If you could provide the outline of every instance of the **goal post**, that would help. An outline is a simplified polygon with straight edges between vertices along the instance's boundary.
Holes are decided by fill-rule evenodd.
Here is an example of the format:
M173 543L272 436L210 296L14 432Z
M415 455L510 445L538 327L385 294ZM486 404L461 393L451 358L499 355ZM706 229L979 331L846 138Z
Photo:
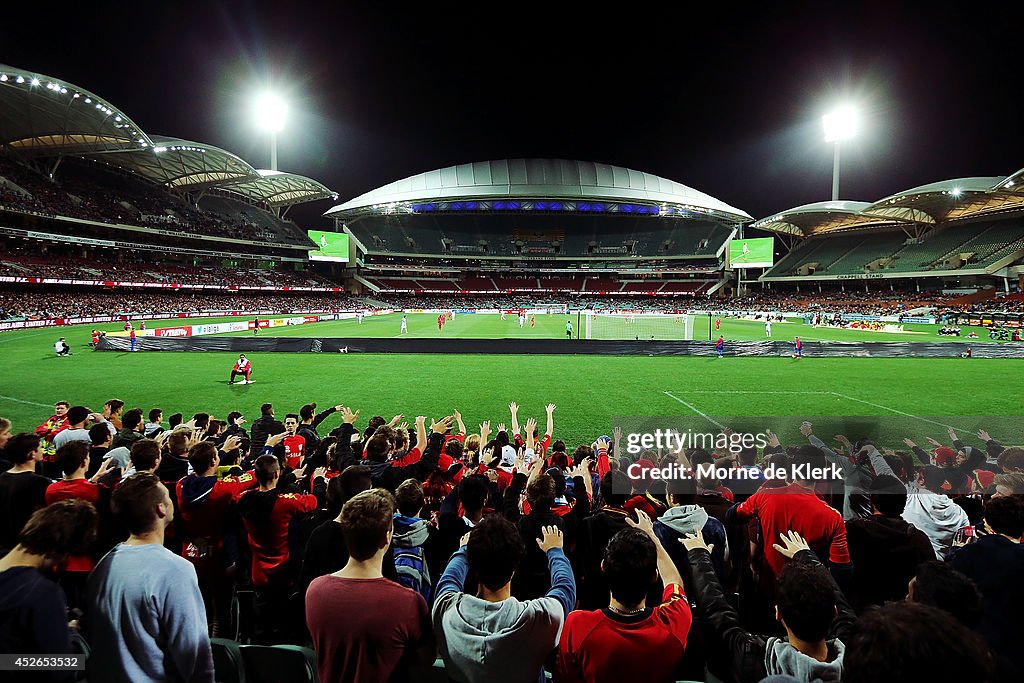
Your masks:
M582 311L581 338L610 340L665 341L692 340L694 316L681 313L635 313L621 312L609 313L591 310Z

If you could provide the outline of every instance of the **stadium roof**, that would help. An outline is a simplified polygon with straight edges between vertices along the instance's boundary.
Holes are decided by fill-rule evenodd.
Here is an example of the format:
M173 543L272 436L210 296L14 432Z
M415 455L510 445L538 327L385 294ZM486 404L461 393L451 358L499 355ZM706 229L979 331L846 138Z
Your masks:
M22 156L49 156L108 152L135 149L151 145L151 140L128 116L105 100L82 88L58 79L0 64L0 147L6 147Z
M550 159L512 159L468 163L427 172L396 181L361 195L329 210L325 215L345 215L380 206L425 200L523 198L539 197L568 200L641 201L685 207L719 215L736 223L751 219L747 213L680 183L646 173L616 166L591 162Z
M259 175L256 169L237 156L225 150L206 144L168 137L152 136L153 147L93 156L91 158L134 172L155 183L174 190L192 190L223 185L227 182L258 179Z
M797 235L805 237L861 228L895 226L917 230L940 224L980 218L998 213L1024 210L1024 169L1008 177L976 177L955 179L932 183L903 191L872 203L856 202L825 202L808 205L781 212L753 223L752 227L779 233Z
M266 170L258 170L258 177L224 187L225 190L243 195L251 199L259 200L273 207L278 207L325 199L337 199L337 194L319 182L310 178L290 173Z
M316 180L289 173L258 170L233 153L211 145L172 137L148 136L125 114L103 99L80 87L48 76L0 65L0 147L14 151L18 156L43 157L80 156L127 170L170 190L195 191L216 188L231 192L276 208L323 199L336 199L337 195Z

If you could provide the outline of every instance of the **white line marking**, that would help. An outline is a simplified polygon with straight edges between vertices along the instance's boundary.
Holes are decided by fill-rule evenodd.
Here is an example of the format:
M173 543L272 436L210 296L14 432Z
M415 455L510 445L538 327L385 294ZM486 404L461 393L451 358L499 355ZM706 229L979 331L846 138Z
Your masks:
M883 405L846 395L838 392L833 391L828 393L841 398L848 400L865 404L877 408L940 426L955 429L959 431L970 431L960 427L956 427L905 412Z
M685 389L689 393L720 394L794 394L817 395L826 395L834 393L830 391L800 390L719 390Z
M691 404L677 397L668 391L664 391L663 393L673 399L685 406L721 429L725 429L725 426L707 415Z
M23 400L8 396L0 395L0 400L4 400L17 403L35 406L40 407L51 407L53 404L47 404L30 401Z

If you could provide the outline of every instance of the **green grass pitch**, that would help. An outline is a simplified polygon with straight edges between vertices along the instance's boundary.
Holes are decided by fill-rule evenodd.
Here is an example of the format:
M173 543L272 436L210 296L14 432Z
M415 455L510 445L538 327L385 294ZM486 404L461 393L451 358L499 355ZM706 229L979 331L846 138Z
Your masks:
M1016 389L1024 378L1024 363L1013 360L818 358L766 358L558 356L312 354L252 353L254 384L227 386L234 353L99 353L87 348L90 325L0 333L0 350L7 363L0 386L0 414L13 421L14 431L29 431L50 414L53 401L63 399L97 408L110 398L126 399L128 407L162 407L165 413L207 411L222 419L232 409L241 410L250 421L258 416L259 404L272 400L280 417L313 400L323 407L339 403L362 409L361 422L373 414L441 417L458 407L471 430L483 419L508 422L508 402L519 402L521 421L533 415L543 425L545 403L556 403L556 436L573 445L610 432L613 416L708 416L709 421L722 416L881 416L902 418L920 440L929 435L944 441L946 423L967 431L988 426L995 436L1013 443L1017 434L999 435L984 416L1020 416L1020 401ZM460 315L438 333L435 314L409 314L410 345L422 337L484 338L491 337L564 339L566 319L578 326L575 315L538 315L536 327L519 328L516 316ZM360 337L399 337L401 314L378 317L267 330L260 335ZM773 339L890 340L937 340L934 327L908 325L919 336L818 329L791 322L774 324ZM763 323L723 319L722 332L727 340L764 339ZM66 337L75 355L57 359L52 344L60 336ZM707 321L697 321L694 336L707 337ZM182 323L180 319L166 323L148 321L148 327ZM784 441L798 441L798 434L783 434ZM109 331L119 331L119 323L100 326Z

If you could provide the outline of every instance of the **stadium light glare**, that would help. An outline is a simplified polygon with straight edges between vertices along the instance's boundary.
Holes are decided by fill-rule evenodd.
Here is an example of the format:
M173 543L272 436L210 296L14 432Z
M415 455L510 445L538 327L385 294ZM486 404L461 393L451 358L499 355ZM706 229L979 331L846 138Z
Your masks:
M280 96L266 91L257 98L255 111L257 125L262 129L270 133L270 149L271 153L270 170L277 171L277 134L283 130L287 116L288 110L287 104Z
M825 141L834 145L834 157L832 191L831 201L839 201L840 149L842 141L853 139L858 133L860 128L860 115L854 106L847 104L836 108L822 117Z
M30 83L31 83L32 86L37 86L41 83L40 82L37 78L33 78Z
M951 195L956 198L959 198L962 194L962 189L960 188L953 188L951 191Z
M8 76L5 74L0 74L0 82L5 82L8 80Z

